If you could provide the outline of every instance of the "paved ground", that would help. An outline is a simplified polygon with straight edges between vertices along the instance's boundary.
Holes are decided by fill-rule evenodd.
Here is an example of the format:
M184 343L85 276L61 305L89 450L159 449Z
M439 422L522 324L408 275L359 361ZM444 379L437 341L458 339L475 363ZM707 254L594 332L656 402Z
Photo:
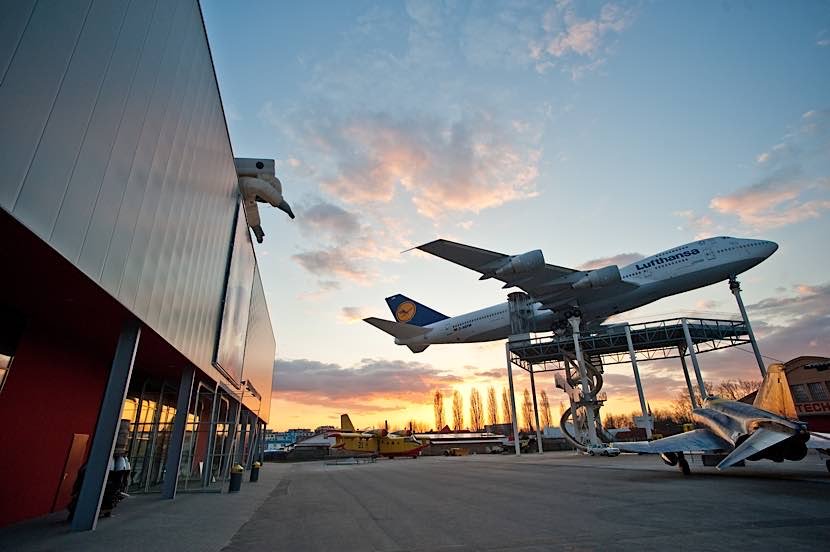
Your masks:
M823 549L830 540L830 476L816 455L800 463L772 464L765 461L722 473L692 463L693 475L686 477L651 457L587 458L568 453L547 453L543 455L508 456L426 457L348 466L331 466L320 462L286 465L267 464L260 484L246 484L238 495L183 495L170 504L153 497L135 497L119 505L115 519L101 521L96 533L72 534L56 520L47 519L0 531L0 549L47 550L384 550L496 550L693 549Z

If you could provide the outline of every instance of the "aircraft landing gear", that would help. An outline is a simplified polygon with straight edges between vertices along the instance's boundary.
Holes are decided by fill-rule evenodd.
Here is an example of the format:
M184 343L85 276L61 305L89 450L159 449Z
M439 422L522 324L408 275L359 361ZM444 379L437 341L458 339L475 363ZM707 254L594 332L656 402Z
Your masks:
M565 311L564 316L565 320L567 320L571 318L580 318L582 317L582 313L580 309L578 308L573 308L573 309Z
M554 322L552 326L552 330L555 332L560 333L564 332L568 327L568 323L567 320L559 320Z
M683 475L686 476L690 475L691 471L688 462L682 452L678 452L678 465Z

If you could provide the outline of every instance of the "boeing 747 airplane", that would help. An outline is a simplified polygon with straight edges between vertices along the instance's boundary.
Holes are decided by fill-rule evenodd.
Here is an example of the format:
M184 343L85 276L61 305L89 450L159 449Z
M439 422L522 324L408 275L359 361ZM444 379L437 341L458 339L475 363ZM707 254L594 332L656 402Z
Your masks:
M778 249L776 242L728 237L715 237L689 243L656 254L623 267L612 265L597 269L584 271L547 264L540 249L512 256L441 239L416 247L421 250L478 272L481 280L492 278L504 282L504 288L516 287L527 293L533 301L533 332L565 329L569 318L578 317L586 327L596 326L610 316L637 308L659 299L733 278L760 263ZM385 299L396 319L392 321L371 317L363 320L395 337L395 343L409 347L415 354L434 344L486 342L508 338L511 330L507 302L454 317L449 317L399 294Z

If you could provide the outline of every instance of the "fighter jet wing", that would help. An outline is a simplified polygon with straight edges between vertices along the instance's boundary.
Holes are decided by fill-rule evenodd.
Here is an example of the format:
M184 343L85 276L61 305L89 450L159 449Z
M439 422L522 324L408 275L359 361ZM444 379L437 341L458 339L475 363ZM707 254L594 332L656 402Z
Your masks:
M830 450L830 434L825 433L811 432L809 440L806 444L808 448L815 449L821 449Z
M544 263L541 251L535 251L516 256L512 256L442 239L439 239L416 247L418 249L480 273L482 279L494 278L505 283L505 288L518 287L530 295L533 299L542 303L544 308L555 310L562 305L576 305L583 302L582 297L590 297L593 301L599 296L612 295L620 292L622 288L637 287L631 283L620 281L598 289L574 289L573 284L591 272ZM529 255L535 255L540 264L532 269L518 273L500 271L509 261Z
M729 450L733 447L727 442L706 429L699 429L651 441L623 442L616 442L612 445L624 452L632 452L654 454L673 452L704 451L712 451Z

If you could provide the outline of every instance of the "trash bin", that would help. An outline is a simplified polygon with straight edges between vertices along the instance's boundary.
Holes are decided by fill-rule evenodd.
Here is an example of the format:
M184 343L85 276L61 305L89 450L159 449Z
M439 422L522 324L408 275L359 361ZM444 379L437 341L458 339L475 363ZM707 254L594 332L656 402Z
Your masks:
M259 461L255 461L252 465L250 476L250 482L257 482L259 478L259 474L261 466L261 464Z
M231 467L230 482L228 492L239 492L241 487L242 478L244 469L240 464L236 464Z

